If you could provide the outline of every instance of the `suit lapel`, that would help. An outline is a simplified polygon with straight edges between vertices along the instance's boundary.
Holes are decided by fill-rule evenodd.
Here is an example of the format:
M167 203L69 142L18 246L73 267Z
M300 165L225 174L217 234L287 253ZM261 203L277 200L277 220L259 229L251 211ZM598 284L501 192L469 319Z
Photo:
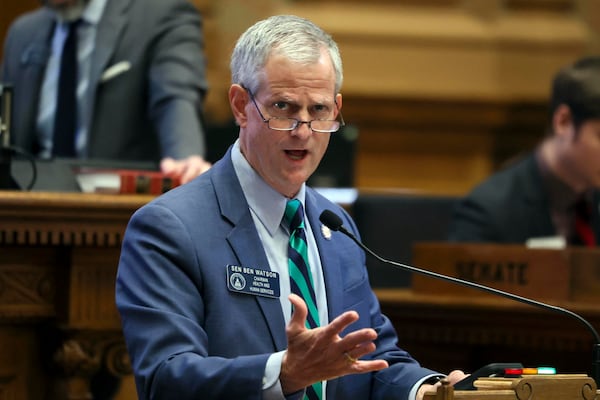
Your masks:
M338 251L336 244L336 232L330 232L332 235L326 235L323 230L323 225L319 220L320 213L325 209L325 205L321 204L312 190L307 187L306 196L306 208L307 216L311 225L320 256L327 296L328 313L330 321L343 312L342 298L336 293L341 293L342 290L340 277L342 272L342 267L339 262Z
M95 104L96 92L103 73L118 44L123 30L127 22L127 11L129 8L132 0L108 0L96 33L95 48L92 57L88 95L88 101L85 102L87 108L84 113L86 120L83 126L91 126L90 120Z
M233 227L227 238L241 266L248 266L269 269L268 261L254 224L249 208L234 171L229 150L223 160L213 166L214 174L212 179L222 216L231 222ZM274 347L278 351L285 349L287 345L287 339L285 333L285 322L279 300L274 301L273 299L260 296L254 296L263 315L263 319L269 327Z

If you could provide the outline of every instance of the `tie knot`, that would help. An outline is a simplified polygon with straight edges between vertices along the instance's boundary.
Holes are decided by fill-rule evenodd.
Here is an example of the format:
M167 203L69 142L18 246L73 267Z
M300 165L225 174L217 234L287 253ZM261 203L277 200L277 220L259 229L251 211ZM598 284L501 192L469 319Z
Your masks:
M299 228L304 228L304 214L302 204L298 199L292 199L287 202L285 211L284 216L284 220L289 227L291 232Z
M83 20L79 17L78 19L70 21L64 22L64 26L66 29L69 35L71 35L77 30L80 25L82 25Z

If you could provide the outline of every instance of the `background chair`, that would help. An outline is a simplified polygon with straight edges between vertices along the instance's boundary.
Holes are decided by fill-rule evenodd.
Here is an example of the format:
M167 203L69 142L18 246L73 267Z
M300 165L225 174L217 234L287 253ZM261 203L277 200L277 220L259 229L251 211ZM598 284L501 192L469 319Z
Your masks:
M458 198L454 196L437 196L418 194L368 194L360 193L352 207L353 216L360 232L363 243L381 257L401 263L412 264L412 247L414 243L422 241L446 241L447 230L454 206ZM376 288L391 287L407 287L411 285L411 273L383 263L368 255L367 260L367 265L372 286ZM418 266L426 269L428 266Z

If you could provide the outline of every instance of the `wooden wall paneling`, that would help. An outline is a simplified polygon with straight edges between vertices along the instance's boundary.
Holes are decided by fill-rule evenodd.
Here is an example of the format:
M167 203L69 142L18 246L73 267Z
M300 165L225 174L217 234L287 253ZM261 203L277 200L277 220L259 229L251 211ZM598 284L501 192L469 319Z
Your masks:
M109 330L120 326L120 320L115 304L113 288L119 259L120 247L111 247L109 248L76 248L72 250L69 283L69 293L76 297L70 299L67 320L68 325L73 328L84 327L88 329Z
M550 1L514 2L508 5L502 2L458 2L442 2L433 7L429 4L375 2L369 3L347 2L342 9L337 2L328 2L316 7L313 2L298 1L284 4L278 12L296 14L310 18L330 32L340 45L345 64L344 117L360 129L356 185L360 188L385 186L409 188L443 194L462 194L495 170L507 160L531 148L542 137L546 120L545 108L552 76L560 67L584 53L590 30L577 14L563 12L576 8L570 0Z
M346 93L357 92L363 95L389 95L420 98L481 99L497 100L519 98L538 99L547 95L548 79L561 65L584 52L588 31L584 22L570 14L546 13L533 14L507 11L492 19L482 18L458 7L448 7L437 9L376 4L349 4L342 8L329 4L316 7L295 1L277 11L297 14L310 18L330 32L339 43L345 61L346 81L344 89Z
M356 185L361 188L382 188L387 187L406 188L441 194L460 194L466 191L523 149L531 149L543 134L546 105L528 102L516 103L395 99L386 97L370 98L357 98L345 96L344 101L344 114L347 121L356 125L359 131L358 152L356 159Z

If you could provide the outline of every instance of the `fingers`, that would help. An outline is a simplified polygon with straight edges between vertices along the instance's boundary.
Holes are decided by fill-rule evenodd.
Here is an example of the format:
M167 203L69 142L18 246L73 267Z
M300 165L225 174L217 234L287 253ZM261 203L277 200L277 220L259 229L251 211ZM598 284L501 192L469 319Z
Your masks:
M362 357L375 351L376 347L373 341L377 338L373 339L371 330L361 330L348 335L341 340L338 345L347 361L358 360Z
M463 379L469 376L462 371L460 370L453 370L448 374L447 378L449 381L451 385L453 385Z
M339 334L348 326L359 319L357 312L349 311L339 316L327 325L320 328L320 336L326 338L334 337ZM303 299L299 296L295 294L291 294L288 298L292 304L293 310L292 316L290 323L296 331L305 329L305 323L308 313L307 307ZM351 333L348 341L347 348L354 348L359 342L361 340L356 333ZM362 339L369 340L374 340L376 337L376 333L371 329L372 333L368 334Z
M339 336L347 327L359 319L359 315L354 311L350 311L342 314L336 318L327 325L319 328L313 339L318 343L325 343L333 345L338 354L349 354L352 358L357 359L375 350L375 346L373 342L377 339L377 334L374 330L369 328L362 329L349 333L343 338ZM290 294L289 298L294 310L289 324L287 328L288 338L301 333L306 330L305 324L308 313L307 307L302 298L294 294Z
M191 158L183 160L183 172L180 177L182 184L188 182L209 169L212 165L200 157L196 156L189 157Z
M307 330L305 326L308 311L303 299L293 293L289 297L294 311L286 329L288 340L288 348L283 369L287 387L295 386L288 379L305 384L320 380L326 380L349 374L369 372L380 370L389 366L385 360L360 360L361 357L373 352L376 348L374 342L377 338L376 332L369 328L360 329L341 337L341 332L360 317L353 311L347 312L339 316L326 326Z
M160 168L162 172L168 175L170 175L175 169L175 161L173 158L167 157L161 160L160 164Z
M420 386L417 393L416 400L423 400L425 393L435 391L438 387L442 385L442 380L433 385L428 384L424 384ZM446 376L445 380L449 381L450 384L453 385L459 381L469 376L460 370L453 370Z
M207 171L213 165L201 157L197 156L191 156L182 160L178 160L168 157L161 160L160 168L163 173L174 178L179 178L182 184L186 183L193 179L197 176Z
M416 400L422 400L427 392L434 392L438 389L436 389L440 384L439 382L434 385L426 384L421 385L417 391Z
M353 364L357 362L358 360L358 359L353 357L349 352L344 352L343 354L345 358L348 363Z
M290 322L288 326L288 337L295 332L297 332L305 330L305 322L308 315L308 310L306 305L302 298L295 294L290 294L288 298L292 304L293 310L292 316Z

